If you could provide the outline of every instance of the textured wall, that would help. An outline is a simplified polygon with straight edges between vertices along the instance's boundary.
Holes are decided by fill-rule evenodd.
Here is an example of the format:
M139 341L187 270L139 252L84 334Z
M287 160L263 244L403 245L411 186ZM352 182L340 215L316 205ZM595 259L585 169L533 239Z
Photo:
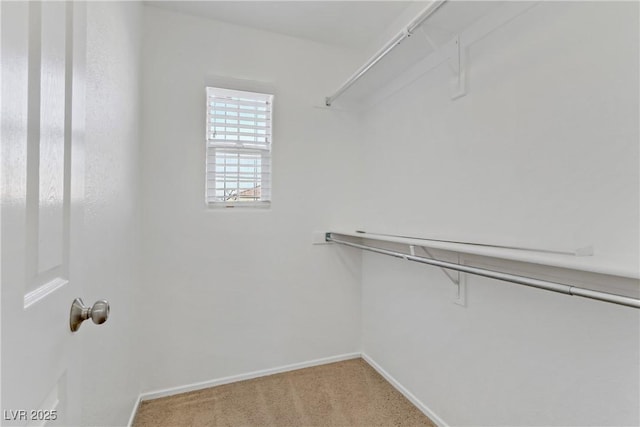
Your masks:
M597 257L624 265L626 269L638 271L639 146L638 69L638 3L542 2L469 48L469 91L465 97L452 101L449 95L450 72L444 63L364 113L365 211L362 222L371 230L502 244L514 244L553 248L574 248L593 243ZM363 259L363 350L450 425L636 425L640 422L639 399L640 318L637 310L554 294L476 277L467 278L467 307L453 305L453 286L440 270L367 253ZM614 279L475 257L466 261L569 282L600 284L611 293L617 291ZM380 195L394 193L393 203L380 204ZM638 292L638 281L630 279L623 285ZM393 170L393 179L383 172ZM387 147L393 137L393 150Z
M86 128L86 202L85 221L86 257L86 281L83 285L83 299L87 304L102 298L108 299L111 305L111 314L108 322L90 333L83 334L83 425L126 425L140 390L140 382L138 336L143 332L135 303L140 285L139 268L139 137L140 19L141 5L131 2L89 2L87 8L87 105Z
M312 233L354 218L354 194L358 188L355 164L358 146L350 143L356 136L351 117L321 108L324 98L355 65L348 51L297 39L149 7L144 10L142 139L144 288L143 317L148 326L143 341L145 348L145 391L180 386L359 350L360 312L359 264L356 255L341 259L332 247L310 245ZM231 79L274 90L273 196L270 210L209 209L204 205L205 113L205 85Z

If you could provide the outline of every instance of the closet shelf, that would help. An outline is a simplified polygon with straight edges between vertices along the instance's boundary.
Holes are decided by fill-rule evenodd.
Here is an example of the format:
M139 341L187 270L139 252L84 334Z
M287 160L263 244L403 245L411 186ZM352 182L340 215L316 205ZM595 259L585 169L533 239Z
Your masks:
M401 237L364 232L340 230L331 230L330 234L354 238L400 244L454 252L528 263L567 269L634 279L640 279L640 273L637 260L627 259L601 255L580 256L568 254L551 253L534 250L508 248L493 246L487 246L475 244L449 242L415 238Z
M385 87L393 81L413 81L422 74L444 63L448 63L452 73L451 82L442 82L451 86L451 97L455 99L466 94L465 79L466 69L469 65L466 60L466 48L534 6L536 2L496 2L492 1L470 2L460 2L449 0L433 0L345 81L337 90L325 98L325 104L331 107L338 98L342 98L343 105L351 107L366 104L376 99L385 98L385 91L398 89Z

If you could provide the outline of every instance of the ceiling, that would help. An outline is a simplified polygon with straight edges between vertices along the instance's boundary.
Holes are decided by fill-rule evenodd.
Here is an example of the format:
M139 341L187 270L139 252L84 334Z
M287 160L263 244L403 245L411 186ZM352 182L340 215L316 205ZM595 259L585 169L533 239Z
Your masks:
M193 15L204 17L315 41L355 49L364 48L405 11L412 1L311 1L146 1L147 5Z

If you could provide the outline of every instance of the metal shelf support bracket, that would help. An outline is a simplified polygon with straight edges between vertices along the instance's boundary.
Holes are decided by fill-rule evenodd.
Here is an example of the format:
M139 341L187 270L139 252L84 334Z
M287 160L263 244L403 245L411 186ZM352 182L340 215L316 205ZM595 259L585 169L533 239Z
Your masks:
M431 47L447 64L451 70L453 75L450 83L451 87L450 89L451 99L457 99L467 94L466 85L467 50L461 46L460 36L456 35L453 40L453 48L451 52L447 53L430 37L426 27L421 27L421 32L427 42Z

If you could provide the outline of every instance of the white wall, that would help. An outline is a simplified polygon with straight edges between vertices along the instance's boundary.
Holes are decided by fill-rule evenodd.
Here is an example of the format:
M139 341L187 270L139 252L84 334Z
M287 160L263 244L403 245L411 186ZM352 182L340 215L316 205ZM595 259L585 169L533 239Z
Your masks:
M638 425L639 336L640 332L638 314L634 309L532 289L474 276L467 276L467 307L453 304L453 286L439 269L367 253L363 260L363 351L413 394L445 423L452 426L471 425L607 426ZM494 264L483 264L476 260L474 265L496 268Z
M331 247L310 245L312 231L354 221L354 195L358 189L357 146L350 142L357 137L351 116L321 108L324 98L356 64L348 51L319 44L149 7L144 8L142 107L143 142L142 159L144 297L140 310L146 326L142 342L144 346L144 391L151 391L358 351L360 332L360 271L358 255L342 257ZM260 82L274 89L273 200L270 210L213 210L204 205L204 165L205 87L221 78Z
M639 34L638 3L582 2L564 3L543 2L470 47L469 94L453 102L449 96L449 71L444 64L363 113L364 137L362 141L366 210L360 222L369 231L554 248L574 248L593 243L598 256L624 259L628 268L638 270L639 231L638 68ZM452 304L452 285L440 270L367 253L363 259L363 350L449 425L639 425L640 319L637 310L578 299L469 276L466 308ZM542 274L550 279L581 280L608 285L615 279L506 263L514 271ZM504 264L494 260L474 258L473 262L488 265ZM628 280L624 286L638 290L638 280Z
M139 131L140 25L141 5L130 2L88 2L87 7L87 75L86 158L86 208L85 213L86 271L82 299L89 305L99 299L108 299L111 305L111 315L106 323L90 333L80 334L83 341L83 425L126 425L140 390L139 358L137 344L141 323L137 311L137 289L140 285L139 268Z
M511 243L550 248L573 248L592 243L599 254L616 253L635 261L638 257L638 67L637 18L633 4L604 4L598 2L576 5L564 3L540 4L470 48L469 94L453 102L449 96L450 73L445 64L372 109L366 116L366 157L368 186L366 226L372 229L500 243ZM379 207L379 196L393 189L394 199L404 201ZM395 180L379 172L382 165L397 173ZM387 148L388 141L393 141L393 151ZM599 38L592 33L597 26Z

